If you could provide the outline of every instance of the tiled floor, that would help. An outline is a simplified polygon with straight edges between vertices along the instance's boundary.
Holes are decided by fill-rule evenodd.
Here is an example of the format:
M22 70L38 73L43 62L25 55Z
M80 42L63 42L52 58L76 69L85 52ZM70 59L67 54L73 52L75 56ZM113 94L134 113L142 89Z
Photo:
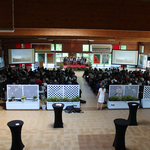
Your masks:
M7 125L8 122L12 120L23 120L24 124L22 128L22 140L25 146L24 150L99 150L114 150L113 144L115 133L115 128L113 120L117 118L122 118L127 119L128 117L129 110L108 110L104 104L104 110L96 110L96 105L97 101L96 97L90 89L90 88L87 84L82 77L83 72L77 72L78 80L82 90L82 99L87 101L87 103L81 105L82 113L68 114L63 111L63 116L64 128L53 128L54 116L54 112L45 110L31 111L12 111L3 109L3 105L1 103L0 106L0 150L9 150L11 146L11 134L10 130ZM125 141L127 150L150 150L150 109L144 109L140 108L137 112L137 116L138 126L128 126L126 133L126 137Z

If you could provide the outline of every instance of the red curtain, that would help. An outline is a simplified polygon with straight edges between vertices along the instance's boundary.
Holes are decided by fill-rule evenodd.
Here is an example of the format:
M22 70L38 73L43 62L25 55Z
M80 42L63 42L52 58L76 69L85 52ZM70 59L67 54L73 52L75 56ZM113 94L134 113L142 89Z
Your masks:
M119 50L117 49L119 49L119 45L113 45L113 49Z
M25 64L26 68L28 66L33 66L30 64Z
M47 54L47 57L50 57L54 54Z
M31 48L31 43L25 43L24 46L26 48Z
M24 48L31 48L31 43L25 43L24 46ZM16 48L22 48L22 47L21 43L16 43ZM31 64L25 64L25 66L31 66ZM19 64L19 67L23 66L21 65L23 64Z
M118 50L119 49L119 45L113 45L113 49ZM121 67L124 67L124 65L121 65Z
M16 43L16 48L22 48L21 43Z

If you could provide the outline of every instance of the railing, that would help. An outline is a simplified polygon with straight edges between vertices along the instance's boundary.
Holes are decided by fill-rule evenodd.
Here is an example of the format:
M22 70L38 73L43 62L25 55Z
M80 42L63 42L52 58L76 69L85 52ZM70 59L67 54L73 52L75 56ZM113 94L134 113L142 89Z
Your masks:
M150 99L150 86L144 86L143 95L143 99Z
M50 97L54 96L58 97L62 97L62 98L66 97L70 98L74 97L79 96L80 89L80 85L47 85L47 98Z
M132 95L130 96L137 97L138 99L139 93L139 85L110 85L109 88L109 97L111 97L113 95L120 97L124 96L123 95L127 96L128 95Z
M37 96L37 100L39 100L39 85L7 85L7 102L10 98L11 99L12 96L15 96L15 99L21 99L22 94L24 97L25 95L28 100L33 99L33 96Z

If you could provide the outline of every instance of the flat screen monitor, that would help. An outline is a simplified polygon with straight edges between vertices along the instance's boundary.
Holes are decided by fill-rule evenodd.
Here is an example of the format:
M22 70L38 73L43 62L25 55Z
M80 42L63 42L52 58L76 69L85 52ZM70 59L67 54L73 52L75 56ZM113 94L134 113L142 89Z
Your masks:
M123 65L137 65L138 61L138 51L136 50L132 51L134 50L113 50L112 53L112 64Z
M34 63L35 61L35 50L33 49L8 49L8 54L9 64L23 64Z

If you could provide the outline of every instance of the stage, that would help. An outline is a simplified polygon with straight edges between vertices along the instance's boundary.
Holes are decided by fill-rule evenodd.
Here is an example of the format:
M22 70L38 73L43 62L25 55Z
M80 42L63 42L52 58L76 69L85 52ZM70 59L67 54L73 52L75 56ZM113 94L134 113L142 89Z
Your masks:
M84 68L88 66L84 65L81 65L78 64L74 65L63 65L64 68L68 66L71 67L76 68L74 67L79 67Z

